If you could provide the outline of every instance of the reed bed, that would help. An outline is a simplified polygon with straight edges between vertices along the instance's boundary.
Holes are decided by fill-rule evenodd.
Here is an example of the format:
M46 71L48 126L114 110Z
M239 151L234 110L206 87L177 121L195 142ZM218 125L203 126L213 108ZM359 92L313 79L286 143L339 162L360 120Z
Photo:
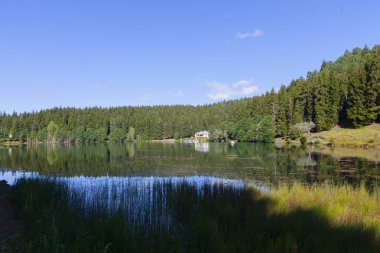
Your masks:
M308 187L296 184L290 187L280 187L268 193L262 193L254 188L218 182L193 183L186 181L170 181L154 180L140 184L126 183L106 184L99 188L91 188L90 195L87 188L73 187L68 183L58 179L41 178L19 179L13 188L14 200L20 211L20 216L27 228L25 233L21 235L15 251L26 252L259 252L377 252L380 247L378 224L379 201L362 188L356 189L345 186L336 189L332 186Z

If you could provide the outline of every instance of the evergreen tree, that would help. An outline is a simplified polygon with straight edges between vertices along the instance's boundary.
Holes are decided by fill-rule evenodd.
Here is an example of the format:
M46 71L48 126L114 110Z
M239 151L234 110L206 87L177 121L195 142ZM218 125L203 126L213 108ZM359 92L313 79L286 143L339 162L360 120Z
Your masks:
M350 83L348 91L347 104L347 117L352 123L355 128L361 127L374 121L376 117L373 119L373 113L367 104L368 100L366 96L367 96L369 92L368 90L370 86L367 83L368 74L364 65L361 65L355 68L354 68L350 77Z
M189 137L198 131L214 128L216 136L225 136L242 141L256 141L263 138L258 137L258 123L252 124L252 118L270 116L275 123L277 136L289 136L291 126L301 122L315 122L317 131L327 130L338 123L344 126L350 126L359 127L380 121L380 46L376 46L372 49L358 48L346 52L334 62L324 62L319 71L309 72L306 78L299 78L292 81L288 87L283 85L278 92L272 91L260 96L199 106L182 105L168 106L135 106L102 108L98 107L79 109L58 107L37 112L13 114L0 113L0 139L27 141L68 142L72 141L81 142L106 141L132 141L132 130L142 139L182 138ZM293 127L290 133L294 139L295 132Z
M318 131L322 131L327 130L331 128L331 124L329 119L328 118L329 106L330 106L328 102L329 96L328 88L329 82L329 74L327 70L323 69L320 73L316 73L317 77L317 84L315 92L315 121Z
M377 120L380 121L380 46L375 46L373 50L373 56L369 63L369 67L368 69L369 73L369 77L367 89L366 94L368 109L370 115L369 118L369 123L373 123L371 121Z

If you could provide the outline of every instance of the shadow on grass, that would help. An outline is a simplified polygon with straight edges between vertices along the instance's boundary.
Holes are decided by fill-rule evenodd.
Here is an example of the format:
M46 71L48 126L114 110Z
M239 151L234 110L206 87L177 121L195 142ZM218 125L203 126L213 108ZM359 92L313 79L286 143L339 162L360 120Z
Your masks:
M15 203L19 208L21 216L27 227L27 231L20 242L18 250L26 252L378 252L380 248L379 240L374 229L349 225L332 226L326 217L317 210L298 210L285 214L274 212L275 202L254 189L244 189L218 184L192 185L184 182L175 185L168 183L156 183L146 191L131 191L125 188L122 194L111 194L109 188L93 193L94 198L86 199L86 195L71 190L62 182L37 179L19 180L13 189ZM144 203L137 207L136 203Z

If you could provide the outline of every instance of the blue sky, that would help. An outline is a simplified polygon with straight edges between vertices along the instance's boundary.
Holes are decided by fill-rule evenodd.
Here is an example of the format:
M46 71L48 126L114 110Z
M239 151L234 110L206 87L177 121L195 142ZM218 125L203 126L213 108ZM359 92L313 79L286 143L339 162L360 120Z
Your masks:
M131 1L97 0L33 1L1 0L0 8L0 111L13 112L31 111L58 106L73 106L77 107L170 104L206 104L228 99L258 95L272 88L276 88L319 67L323 60L334 60L346 50L367 45L371 47L380 42L380 1L236 1Z

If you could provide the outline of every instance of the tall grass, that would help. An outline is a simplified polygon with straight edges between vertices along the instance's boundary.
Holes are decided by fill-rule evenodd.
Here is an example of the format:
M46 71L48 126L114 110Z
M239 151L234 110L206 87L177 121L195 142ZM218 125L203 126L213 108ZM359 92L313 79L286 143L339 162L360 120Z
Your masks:
M369 193L364 184L359 187L354 187L347 184L339 185L335 185L329 182L326 182L320 185L316 184L307 186L297 183L290 186L282 185L271 191L271 196L276 202L274 210L280 213L288 213L293 211L298 208L319 210L329 221L333 226L348 225L362 225L367 228L375 228L378 236L380 236L380 199L378 194L378 188L375 188L373 193Z
M307 189L300 185L274 190L271 195L261 193L253 188L236 187L223 184L192 184L184 181L175 183L158 181L143 187L127 185L120 192L119 185L107 185L88 194L85 189L69 187L67 183L58 180L36 179L20 179L13 188L15 201L27 229L20 243L21 251L28 252L377 252L380 247L380 241L377 232L378 220L366 218L372 215L379 217L378 208L379 203L361 189L357 190L342 187L336 190L329 186ZM348 203L348 211L334 208L325 210L323 206L333 201L344 207L349 194L356 194ZM357 216L357 211L351 213L350 208L361 211L362 216ZM353 198L366 198L354 204Z

